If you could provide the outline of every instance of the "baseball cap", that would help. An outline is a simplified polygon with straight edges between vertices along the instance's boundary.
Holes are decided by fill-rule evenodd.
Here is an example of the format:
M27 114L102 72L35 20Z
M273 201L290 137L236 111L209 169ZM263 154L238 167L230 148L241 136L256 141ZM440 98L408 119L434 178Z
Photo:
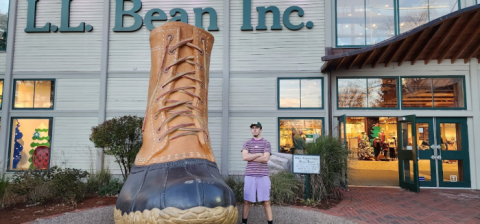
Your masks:
M250 125L250 129L252 126L256 126L260 128L261 130L262 128L262 126L260 122L254 122Z

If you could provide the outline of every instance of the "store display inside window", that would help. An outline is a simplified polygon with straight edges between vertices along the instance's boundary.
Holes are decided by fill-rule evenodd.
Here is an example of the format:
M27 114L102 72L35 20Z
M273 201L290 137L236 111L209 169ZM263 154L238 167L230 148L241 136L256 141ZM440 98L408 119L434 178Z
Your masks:
M54 81L46 80L15 80L15 93L14 108L53 108L54 88Z
M306 144L312 142L321 135L322 125L322 120L318 119L280 119L280 125L279 123L280 131L280 152L284 153L299 154L301 153L303 147L303 153L305 153Z

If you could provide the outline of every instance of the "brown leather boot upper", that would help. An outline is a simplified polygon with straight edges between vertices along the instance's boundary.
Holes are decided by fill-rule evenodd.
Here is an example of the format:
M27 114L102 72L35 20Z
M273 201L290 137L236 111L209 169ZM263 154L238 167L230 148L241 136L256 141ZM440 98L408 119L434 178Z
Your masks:
M148 93L147 109L143 129L143 144L135 160L135 165L147 165L164 162L168 162L191 158L200 158L215 162L208 134L208 88L210 55L213 45L214 39L212 35L203 30L188 24L180 22L168 22L163 25L154 29L150 35L151 57L151 69Z

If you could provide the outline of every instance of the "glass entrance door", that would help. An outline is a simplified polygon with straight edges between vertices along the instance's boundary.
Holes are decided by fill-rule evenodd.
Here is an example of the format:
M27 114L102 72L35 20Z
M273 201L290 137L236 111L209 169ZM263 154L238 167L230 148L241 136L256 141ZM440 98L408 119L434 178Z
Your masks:
M399 117L397 123L398 154L399 174L399 179L400 187L415 192L419 192L418 166L417 159L418 153L417 144L415 140L417 135L416 130L416 119L415 115L408 115L410 116Z
M416 139L418 151L418 160L419 178L419 182L420 186L425 187L437 187L437 164L436 164L438 152L436 148L435 139L435 135L433 123L433 118L416 118Z
M439 187L470 187L471 185L469 163L468 145L467 126L466 118L436 118L436 127L437 147L439 152L437 157L438 171Z
M338 117L338 137L345 148L346 147L347 147L346 128L346 115L341 115L343 116ZM342 187L346 190L348 190L348 177L347 170L344 170L344 178L342 183L341 184ZM347 158L344 159L348 160Z

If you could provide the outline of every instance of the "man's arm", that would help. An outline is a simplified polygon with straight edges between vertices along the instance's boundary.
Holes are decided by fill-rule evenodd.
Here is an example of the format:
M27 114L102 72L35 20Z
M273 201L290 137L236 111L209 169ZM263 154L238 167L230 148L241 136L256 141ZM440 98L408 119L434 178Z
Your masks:
M264 154L259 153L251 154L247 152L249 151L245 149L243 150L242 151L242 156L244 161L253 161L258 158L262 156Z
M262 154L261 155L261 156L253 160L254 162L267 163L269 160L270 156L270 152L266 152Z

